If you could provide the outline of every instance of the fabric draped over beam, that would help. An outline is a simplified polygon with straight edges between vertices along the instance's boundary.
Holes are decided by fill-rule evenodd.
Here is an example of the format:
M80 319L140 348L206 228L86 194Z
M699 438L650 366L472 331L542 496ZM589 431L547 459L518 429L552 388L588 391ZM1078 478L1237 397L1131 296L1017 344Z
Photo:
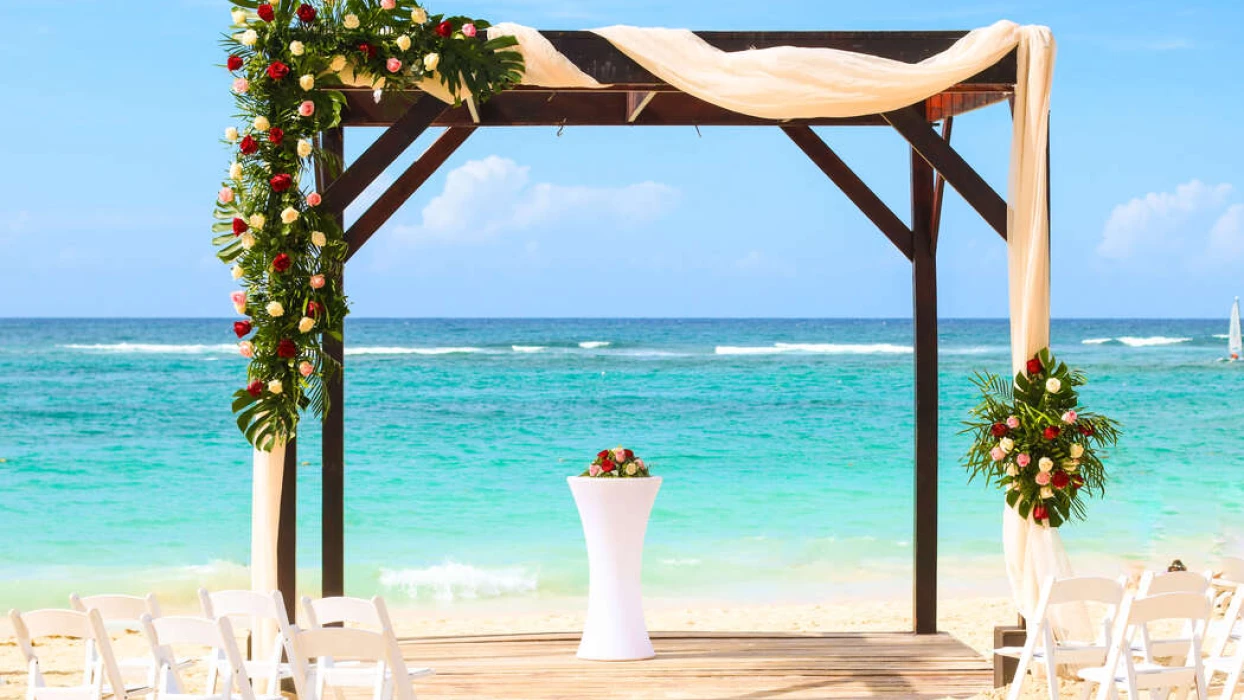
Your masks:
M277 558L277 544L280 525L280 509L284 468L285 448L283 444L277 444L269 453L256 449L253 454L251 572L251 589L266 594L278 589ZM275 623L269 620L258 620L252 622L255 637L251 646L252 650L266 650L271 648L277 633Z
M766 119L843 118L889 112L918 103L972 77L1017 50L1018 62L1008 196L1008 249L1012 352L1015 371L1021 370L1027 358L1049 343L1049 226L1047 200L1047 153L1049 108L1055 43L1049 28L1001 21L968 33L947 50L915 64L859 53L827 48L779 47L733 52L720 51L688 30L615 26L592 30L653 75L693 97L738 113ZM1022 519L1010 508L1005 508L1003 538L1007 571L1017 608L1028 618L1034 611L1041 582L1046 575L1070 576L1070 567L1057 531ZM552 88L587 89L607 87L583 72L537 30L510 22L489 27L489 37L513 35L525 60L524 85ZM430 80L419 87L448 104L455 99L438 81ZM381 88L384 80L369 81L368 76L342 75L344 83ZM275 551L275 530L271 541L262 544Z

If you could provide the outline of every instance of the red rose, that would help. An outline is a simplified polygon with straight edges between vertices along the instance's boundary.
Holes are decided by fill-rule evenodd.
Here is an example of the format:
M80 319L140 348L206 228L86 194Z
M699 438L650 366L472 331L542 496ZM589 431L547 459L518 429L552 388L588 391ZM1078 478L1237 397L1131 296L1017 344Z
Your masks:
M603 472L607 473L612 471L615 469L615 465L613 461L609 459L604 459L600 465Z
M227 60L227 67L229 71L236 71L242 68L244 64L244 62L242 58L236 55L230 55Z
M298 348L294 341L287 339L283 339L279 341L277 348L277 356L284 359L290 359L296 357L298 352Z
M241 338L249 333L252 329L252 325L250 321L238 321L233 324L234 331L238 338Z
M268 132L268 138L269 142L275 145L280 145L285 135L283 130L278 127L272 127Z
M603 460L608 458L610 454L610 450L603 450L598 453L597 458Z
M1044 369L1039 359L1035 357L1027 361L1027 373L1030 375L1034 375L1039 373Z
M1046 428L1043 432L1044 439L1049 440L1053 440L1059 436L1060 432L1060 427L1051 425Z
M259 147L259 144L252 136L248 135L241 140L239 147L242 154L247 155L251 155L258 151Z
M292 261L289 255L284 253L280 253L274 259L272 265L274 270L278 272L284 272L291 266Z
M1071 484L1073 488L1077 490L1082 487L1085 483L1083 477L1077 474L1071 477Z
M1086 423L1082 423L1079 427L1080 432L1085 436L1089 436L1093 435L1095 431L1091 424Z
M266 22L272 22L275 15L272 5L264 2L257 7L257 13L260 18Z
M1033 508L1032 513L1033 518L1038 521L1048 520L1048 509L1043 505L1038 505Z
M316 9L311 5L306 3L302 3L297 10L297 17L305 24L310 24L316 19Z
M267 73L270 78L275 81L279 81L286 77L289 74L290 70L288 66L279 60L271 63L267 69Z
M261 380L253 380L246 388L247 392L253 397L258 397L263 393L264 385Z
M368 59L373 58L376 52L376 48L365 42L359 44L358 47L359 51L365 54Z
M625 461L629 462L634 459L634 454L631 449L624 450Z
M450 37L453 31L453 27L450 21L446 20L439 24L436 30L437 34L442 37Z
M308 303L306 313L308 317L314 318L318 317L318 314L321 308L320 304L314 301Z
M292 186L292 175L281 173L274 176L270 179L270 186L273 191L279 193L286 191Z
M991 426L991 434L995 437L1002 437L1006 434L1008 430L1007 426L1003 423L996 423Z
M1063 471L1057 471L1052 474L1051 482L1054 487L1058 489L1064 489L1071 481L1070 475Z
M234 235L238 236L245 232L249 229L247 222L240 218L235 217L232 221L232 230Z

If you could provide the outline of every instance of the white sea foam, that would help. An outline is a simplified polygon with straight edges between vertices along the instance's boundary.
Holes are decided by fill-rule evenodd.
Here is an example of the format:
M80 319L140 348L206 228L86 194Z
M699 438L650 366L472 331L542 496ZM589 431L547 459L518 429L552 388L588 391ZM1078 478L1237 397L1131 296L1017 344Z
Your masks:
M1082 339L1081 343L1087 345L1097 345L1104 344L1110 342L1113 338L1090 338L1086 339Z
M665 565L675 567L693 567L698 566L702 563L700 559L696 558L668 558L660 560L660 562Z
M1213 337L1217 339L1228 339L1230 335L1226 334L1214 334Z
M67 344L58 346L65 349L127 354L197 354L220 353L237 353L237 346L230 344L161 344L121 342L110 344Z
M542 352L548 348L545 346L535 346L513 345L511 347L514 352L527 353L535 353Z
M873 354L904 354L912 352L912 347L885 343L863 344L799 343L776 343L772 346L716 346L715 355L767 355L791 353L800 354L850 354L854 355Z
M481 348L471 347L407 347L366 346L362 347L347 347L343 354L348 355L424 355L469 354L483 352Z
M1118 341L1130 347L1142 347L1172 345L1191 341L1193 338L1185 337L1169 337L1163 336L1141 337L1134 337L1126 336L1124 337L1119 337Z
M577 344L579 347L585 349L595 349L607 347L612 344L608 341L584 341Z
M534 593L539 583L537 574L521 567L509 567L494 569L484 569L452 561L424 568L382 569L380 575L381 586L399 590L410 598L447 602L455 600L485 598Z

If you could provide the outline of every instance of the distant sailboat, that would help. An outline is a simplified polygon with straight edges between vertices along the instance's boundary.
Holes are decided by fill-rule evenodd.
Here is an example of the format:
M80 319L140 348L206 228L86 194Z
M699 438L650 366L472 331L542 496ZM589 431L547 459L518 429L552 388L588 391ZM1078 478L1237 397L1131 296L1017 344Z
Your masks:
M1230 318L1230 323L1228 336L1229 348L1229 356L1232 361L1238 361L1242 353L1240 310L1239 298L1236 296Z

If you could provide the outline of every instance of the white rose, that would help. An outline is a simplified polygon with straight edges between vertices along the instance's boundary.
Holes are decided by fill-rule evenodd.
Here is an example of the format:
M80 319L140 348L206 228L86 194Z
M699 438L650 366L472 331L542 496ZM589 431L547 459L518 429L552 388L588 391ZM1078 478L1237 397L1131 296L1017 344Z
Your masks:
M1047 380L1045 385L1046 391L1050 393L1058 393L1061 389L1061 382L1056 378L1052 377Z
M300 332L305 333L309 332L315 325L315 320L309 317L303 317L299 320L298 328Z
M237 180L241 179L243 175L243 169L240 163L235 162L230 165L228 175L230 179Z
M625 467L625 471L628 476L634 476L638 470L636 465L633 461Z
M438 53L433 52L426 55L423 60L425 70L430 72L435 71L438 65L439 65L440 57Z
M247 21L247 13L241 9L235 9L231 11L231 19L235 25L245 25Z
M247 46L254 46L258 40L258 33L254 30L248 30L239 35L238 38L239 42Z
M405 35L402 35L397 38L395 43L401 51L406 51L410 49L412 42L409 36Z
M238 265L234 265L231 270L232 278L234 279L238 279L242 277L245 271Z
M282 221L286 224L291 224L298 220L299 216L299 212L292 207L288 207L282 211L281 216Z
M284 315L284 307L279 302L273 301L266 305L266 312L272 317L280 317Z
M289 44L289 49L292 55L297 57L305 54L305 45L300 41L294 41Z
M313 75L307 74L300 77L299 82L300 87L305 91L309 91L313 89L315 85L315 80Z
M999 445L1003 450L1003 451L1008 453L1012 451L1014 447L1014 440L1008 437L1004 437L999 441Z
M352 14L346 14L343 19L343 26L347 29L357 29L360 25L360 21L357 15L350 13Z
M255 244L255 238L251 233L245 232L240 237L240 242L244 250L250 250Z
M311 235L311 240L314 245L322 248L326 243L326 237L324 233L320 231L313 231Z
M1052 488L1047 486L1042 488L1040 492L1041 499L1049 499L1054 497L1054 493Z
M262 230L266 222L264 215L256 213L250 216L248 221L250 228L257 231Z
M1078 443L1073 443L1070 448L1070 454L1073 459L1078 459L1082 456L1084 452L1084 448L1082 444Z
M226 140L230 142L235 142L239 139L240 135L237 128L232 126L227 128L224 133Z
M331 59L330 69L334 72L341 72L346 66L347 62L345 56L341 55L336 55Z
M275 395L280 395L283 391L283 383L279 380L272 380L267 386L269 392Z
M259 116L254 120L253 125L255 130L263 132L268 131L271 127L269 120L263 116Z
M1053 468L1053 460L1047 457L1044 457L1039 460L1039 468L1041 472L1050 472Z
M1006 472L1009 477L1014 477L1018 475L1019 471L1017 466L1013 464L1008 464Z
M307 158L313 153L313 145L309 140L301 139L297 145L297 154L302 158Z
M428 18L427 12L421 7L416 7L411 14L411 21L417 24L422 24L426 22Z

